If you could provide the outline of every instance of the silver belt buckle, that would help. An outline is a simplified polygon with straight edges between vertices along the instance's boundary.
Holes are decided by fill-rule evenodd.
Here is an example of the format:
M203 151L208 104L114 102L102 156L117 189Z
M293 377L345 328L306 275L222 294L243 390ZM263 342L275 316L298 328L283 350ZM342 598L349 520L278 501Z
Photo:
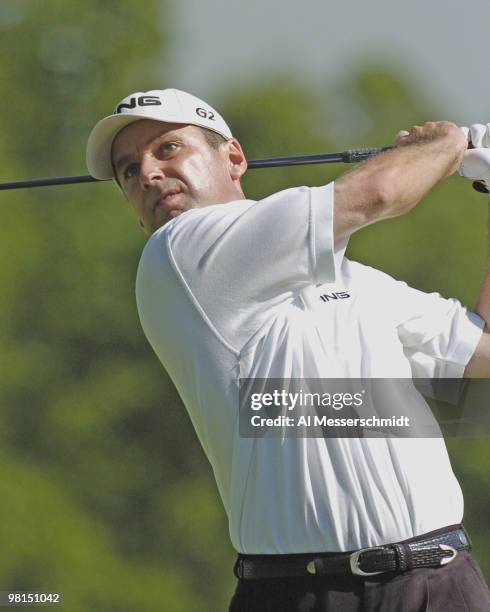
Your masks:
M440 544L438 545L441 550L451 551L452 555L452 556L443 557L440 562L440 566L442 566L446 565L452 561L454 560L458 553L458 552L455 548L448 545Z
M359 557L365 552L377 550L381 550L385 549L385 546L376 546L378 547L364 548L356 551L350 555L350 567L352 574L360 576L370 576L385 573L385 570L372 572L364 572L359 566Z

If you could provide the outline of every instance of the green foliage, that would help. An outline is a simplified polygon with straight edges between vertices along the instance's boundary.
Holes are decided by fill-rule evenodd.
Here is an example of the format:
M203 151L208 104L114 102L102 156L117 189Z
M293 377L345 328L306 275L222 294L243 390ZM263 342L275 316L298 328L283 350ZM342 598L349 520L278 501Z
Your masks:
M158 610L214 612L225 608L235 583L231 571L234 553L230 546L226 520L209 467L174 388L142 335L134 302L134 277L143 239L130 208L112 184L99 184L1 193L1 202L0 328L2 371L0 394L1 489L0 529L4 550L0 564L1 589L57 589L65 592L65 609L75 612ZM155 75L161 51L158 27L160 2L148 0L144 8L130 0L53 0L0 3L0 77L4 92L0 126L1 179L83 173L86 136L96 120L109 113L116 101L131 91L159 87ZM382 67L366 67L342 82L330 84L321 101L289 79L239 86L220 107L250 157L321 152L354 146L390 144L397 130L440 113L420 101L419 91ZM456 178L436 190L419 209L405 218L370 228L350 241L349 256L381 268L425 290L435 290L473 302L483 267L485 206L465 181ZM450 441L454 466L465 487L468 527L480 543L488 543L488 458L484 442ZM297 184L319 185L333 179L344 168L319 166L305 168L250 171L244 183L248 196L255 198ZM488 574L490 563L481 544L477 552Z
M149 562L143 563L128 558L124 559L117 552L117 544L103 523L96 520L66 491L66 475L58 481L48 468L3 455L1 475L3 498L0 532L3 548L0 571L3 590L18 590L63 591L66 608L72 612L83 612L87 610L114 610L131 612L135 610L154 611L162 605L161 593L165 593L166 601L172 601L172 610L187 612L194 604L183 576L177 572L171 561ZM97 486L97 479L93 479L93 485Z
M57 589L65 593L65 609L72 611L215 610L214 602L229 597L230 580L216 579L217 567L229 567L230 548L221 508L202 453L180 401L140 330L134 299L134 277L143 239L130 208L112 184L43 189L2 193L0 281L5 289L0 299L2 358L0 437L3 454L0 475L4 501L0 510L5 554L0 565L1 589ZM1 179L83 173L86 136L96 120L110 113L116 101L129 92L153 87L160 49L158 23L161 5L152 0L145 3L145 10L129 0L106 2L63 0L18 2L17 19L7 19L5 4L0 5L0 77L6 94L0 120ZM223 539L201 568L204 551L173 537L172 486L176 481L203 516L199 523L208 535ZM200 502L203 483L207 483L207 501ZM204 513L212 495L211 509Z
M224 115L231 126L234 134L240 141L248 159L268 157L318 153L329 151L333 144L322 136L317 126L321 116L321 110L315 97L291 81L284 78L264 85L234 88L223 110ZM257 199L290 186L305 184L324 184L325 180L331 179L338 171L338 167L318 166L301 167L280 167L267 170L250 170L245 176L243 185L248 198Z

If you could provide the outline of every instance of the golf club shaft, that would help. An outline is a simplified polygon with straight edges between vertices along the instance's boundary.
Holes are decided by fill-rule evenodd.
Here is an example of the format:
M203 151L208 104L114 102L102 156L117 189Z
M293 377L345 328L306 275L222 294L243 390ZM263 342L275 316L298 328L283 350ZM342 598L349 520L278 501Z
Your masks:
M384 148L373 148L353 149L338 153L321 154L301 156L280 157L252 160L248 162L248 169L315 164L336 163L340 162L347 163L356 163L367 159L382 152L390 149L391 147ZM5 190L47 186L74 184L97 182L103 182L89 175L84 175L80 176L76 176L45 178L11 182L0 183L0 190Z

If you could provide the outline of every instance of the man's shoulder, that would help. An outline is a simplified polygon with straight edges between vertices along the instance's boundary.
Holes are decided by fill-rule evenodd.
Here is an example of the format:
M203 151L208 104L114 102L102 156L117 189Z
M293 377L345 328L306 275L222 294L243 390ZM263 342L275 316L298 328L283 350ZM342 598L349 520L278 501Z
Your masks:
M192 260L192 254L201 253L206 250L232 225L234 220L258 202L252 200L242 199L221 204L213 204L200 208L194 208L184 212L156 230L148 239L141 253L137 273L137 278L154 270L158 270L159 275L163 274L162 265L169 264L168 271L175 266L175 260L181 261L183 254Z
M398 280L389 274L375 267L352 260L344 257L342 267L342 271L343 275L348 276L357 280L376 280L380 282L393 283L399 282Z

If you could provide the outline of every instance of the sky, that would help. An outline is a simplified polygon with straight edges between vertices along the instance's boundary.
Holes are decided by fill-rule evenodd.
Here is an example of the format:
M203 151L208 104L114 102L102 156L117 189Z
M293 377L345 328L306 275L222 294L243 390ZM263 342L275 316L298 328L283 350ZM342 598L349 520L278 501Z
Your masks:
M411 0L407 2L372 0L368 2L313 0L290 2L283 0L179 0L170 3L170 26L166 29L170 40L170 55L166 58L171 68L168 78L172 85L208 99L211 104L219 105L219 96L238 83L260 77L265 80L273 71L280 70L320 90L331 79L339 79L349 68L363 65L370 58L399 67L426 96L448 112L448 116L427 119L448 119L462 125L490 122L490 79L488 65L488 25L490 21L490 0Z

